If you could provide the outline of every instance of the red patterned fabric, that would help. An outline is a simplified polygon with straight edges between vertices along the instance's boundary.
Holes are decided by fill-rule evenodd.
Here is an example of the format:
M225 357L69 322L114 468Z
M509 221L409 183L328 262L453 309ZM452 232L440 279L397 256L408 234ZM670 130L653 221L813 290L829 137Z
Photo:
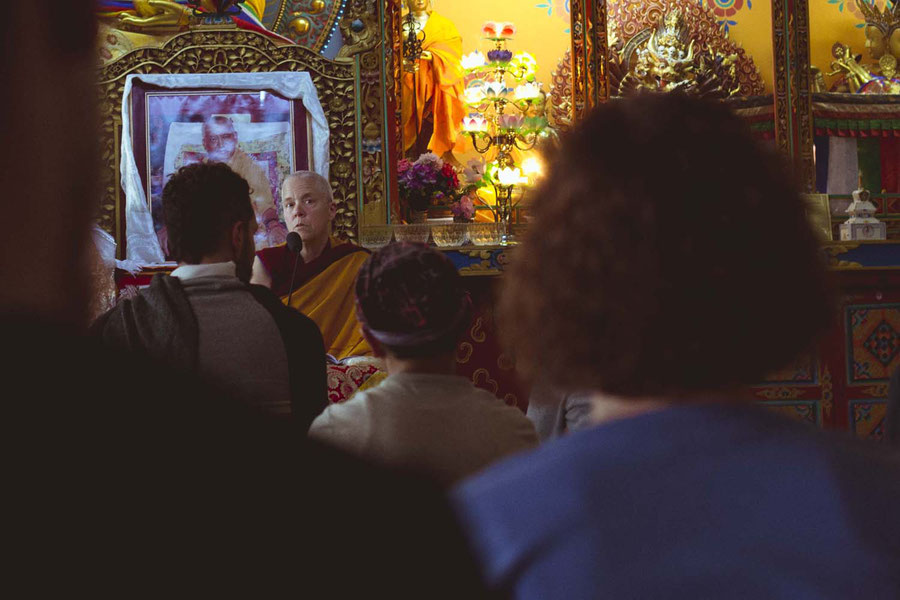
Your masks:
M466 332L457 347L457 374L464 376L473 381L475 385L495 394L500 399L525 411L527 407L529 389L516 377L514 359L510 353L502 350L499 340L494 319L494 299L495 289L501 282L501 277L465 277L464 281L472 299L473 313L472 324Z
M328 397L330 403L340 403L347 400L374 375L384 373L376 365L370 364L362 365L327 365L327 377Z

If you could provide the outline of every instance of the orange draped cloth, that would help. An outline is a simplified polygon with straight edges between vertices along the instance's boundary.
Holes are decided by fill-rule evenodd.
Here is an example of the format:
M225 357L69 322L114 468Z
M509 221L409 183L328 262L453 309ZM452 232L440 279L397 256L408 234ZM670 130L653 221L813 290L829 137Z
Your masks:
M365 249L351 244L332 239L321 255L308 263L301 263L293 279L293 293L290 290L295 257L284 244L260 250L257 255L272 278L272 290L286 305L290 296L290 306L305 314L317 324L323 336L326 352L338 359L361 355L372 355L372 350L362 335L356 315L354 286L357 273L369 254Z
M295 290L291 296L290 305L308 316L318 325L323 336L327 352L339 360L350 356L371 355L373 351L363 337L356 315L354 286L357 273L368 255L362 251L348 255L333 262L320 273ZM283 296L282 301L287 302L288 296Z
M418 60L419 68L415 73L404 72L402 82L401 112L404 153L415 144L418 135L429 113L433 116L433 132L427 148L439 156L452 149L467 111L463 102L464 74L461 64L462 52L462 39L452 21L432 11L423 29L425 37L421 48L432 53L432 60Z

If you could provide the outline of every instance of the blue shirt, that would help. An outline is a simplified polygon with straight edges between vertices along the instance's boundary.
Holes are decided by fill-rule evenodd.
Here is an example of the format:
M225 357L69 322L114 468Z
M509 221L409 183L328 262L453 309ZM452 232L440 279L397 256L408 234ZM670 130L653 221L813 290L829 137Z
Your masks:
M885 448L837 438L757 409L722 405L690 405L662 410L594 427L501 463L456 489L453 498L491 585L520 599L679 598L900 598L900 461Z

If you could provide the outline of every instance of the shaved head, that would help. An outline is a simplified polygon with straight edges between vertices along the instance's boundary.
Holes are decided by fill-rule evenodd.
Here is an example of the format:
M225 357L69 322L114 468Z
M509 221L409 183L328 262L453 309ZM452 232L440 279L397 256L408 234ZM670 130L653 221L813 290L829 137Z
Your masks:
M329 203L333 203L333 194L331 186L327 179L321 175L313 171L305 170L300 170L292 173L285 178L282 186L286 186L291 181L296 180L303 181L306 186L315 191L316 194L327 199Z

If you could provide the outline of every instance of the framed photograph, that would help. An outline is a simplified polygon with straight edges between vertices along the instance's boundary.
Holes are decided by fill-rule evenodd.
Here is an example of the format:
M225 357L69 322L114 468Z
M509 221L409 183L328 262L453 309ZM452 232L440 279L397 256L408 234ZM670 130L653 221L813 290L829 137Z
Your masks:
M167 238L162 205L162 193L167 180L183 166L206 161L224 162L249 182L254 210L259 227L255 239L257 250L284 242L287 231L283 221L280 198L282 181L293 171L311 168L312 137L310 116L301 99L285 97L271 89L248 90L243 89L180 87L163 87L135 80L130 96L131 136L135 162L155 233L164 254L168 258Z
M831 214L828 194L803 194L807 217L816 234L824 241L833 241Z

